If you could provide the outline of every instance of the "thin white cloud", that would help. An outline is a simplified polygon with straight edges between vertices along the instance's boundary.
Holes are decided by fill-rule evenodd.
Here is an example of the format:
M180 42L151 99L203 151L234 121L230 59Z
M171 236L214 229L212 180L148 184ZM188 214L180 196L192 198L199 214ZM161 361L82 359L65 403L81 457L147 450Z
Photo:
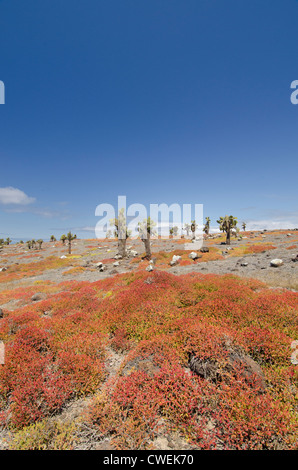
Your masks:
M69 217L68 213L66 213L61 211L57 211L45 208L30 207L16 207L14 208L5 209L6 214L7 213L23 213L32 214L46 218L59 218L63 220L67 220Z
M75 231L92 232L95 232L95 226L85 226L83 227L76 227L72 229Z
M291 230L297 228L298 228L298 220L295 224L295 222L291 220L273 220L267 219L269 220L251 220L247 222L247 226L246 230L262 230L266 229L267 230Z
M250 219L247 220L247 230L261 230L263 229L272 230L293 229L298 228L298 211L284 210L285 211L280 210L272 209L274 210L269 210L264 213L262 218L258 220Z
M27 205L32 203L35 202L35 198L31 197L30 197L21 190L17 188L11 187L3 187L1 188L0 189L0 204L5 205L14 204L23 205Z

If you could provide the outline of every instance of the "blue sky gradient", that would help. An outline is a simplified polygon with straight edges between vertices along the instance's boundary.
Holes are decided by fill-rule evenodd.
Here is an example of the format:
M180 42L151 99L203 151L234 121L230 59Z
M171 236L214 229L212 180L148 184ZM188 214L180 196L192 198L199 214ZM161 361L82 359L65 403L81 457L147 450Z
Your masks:
M75 231L79 237L95 238L94 231L90 230L98 221L94 209L101 203L117 204L117 195L126 195L128 203L203 204L205 216L210 216L212 228L220 216L232 213L251 228L298 227L297 186L297 154L298 106L291 104L291 82L298 79L298 0L292 0L50 0L0 0L0 79L5 85L5 104L0 106L1 165L0 180L0 238L9 236L14 239L47 238L52 234L58 237L69 230ZM7 188L19 189L14 200L7 198Z

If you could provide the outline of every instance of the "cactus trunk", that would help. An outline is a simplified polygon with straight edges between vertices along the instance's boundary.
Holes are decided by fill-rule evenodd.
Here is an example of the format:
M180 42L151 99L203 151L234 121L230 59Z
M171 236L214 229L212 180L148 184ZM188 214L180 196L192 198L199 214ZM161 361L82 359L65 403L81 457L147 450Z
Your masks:
M123 257L127 256L126 255L126 238L123 239L119 238L118 241L118 254L122 256Z

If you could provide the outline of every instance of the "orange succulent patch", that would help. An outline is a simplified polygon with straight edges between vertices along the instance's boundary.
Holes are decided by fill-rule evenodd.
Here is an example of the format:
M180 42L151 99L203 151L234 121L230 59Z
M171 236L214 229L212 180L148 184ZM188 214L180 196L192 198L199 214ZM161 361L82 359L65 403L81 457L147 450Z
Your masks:
M0 337L5 343L5 364L0 366L0 422L11 429L22 428L57 413L70 398L96 393L85 418L102 438L109 437L114 447L121 449L150 449L158 432L178 431L198 449L295 449L298 435L296 415L298 376L297 367L290 362L292 341L298 339L298 296L296 292L269 289L259 281L234 276L194 273L176 276L157 269L150 273L140 270L92 282L67 282L56 287L50 284L46 299L6 312L0 323ZM212 380L197 375L189 370L189 355L194 353L197 358L224 370L227 360L225 346L227 342L247 354L261 369L267 386L261 392L245 379L240 369L224 375L224 379ZM102 389L106 375L105 360L109 358L109 347L128 354L117 375ZM25 293L19 289L17 296L24 298ZM11 294L2 291L3 299Z
M80 273L84 271L84 268L82 266L79 266L71 268L70 269L62 273L62 275L75 275Z
M229 252L229 256L242 256L250 254L256 254L264 252L269 250L273 250L277 248L271 244L263 243L259 243L261 244L242 245L237 247L235 247Z

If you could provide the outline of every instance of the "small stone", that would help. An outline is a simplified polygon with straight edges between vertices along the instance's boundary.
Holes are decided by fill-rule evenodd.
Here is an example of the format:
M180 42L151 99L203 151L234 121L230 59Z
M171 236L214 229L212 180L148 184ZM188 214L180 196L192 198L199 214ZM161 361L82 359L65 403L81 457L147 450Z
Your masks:
M247 262L243 262L242 264L241 262L241 266L245 267L249 265L248 264Z
M202 247L200 250L200 252L204 253L208 253L209 251L209 247Z
M0 307L0 318L3 318L4 314L3 315L3 311Z
M154 265L150 264L146 267L146 271L150 272L154 270L153 266Z
M283 260L279 259L273 259L275 260L271 260L271 266L276 267L278 267L282 265L283 264Z
M117 261L112 264L114 265L112 266L117 267L121 264Z
M192 252L189 254L189 258L193 260L194 260L198 258L198 253L194 252Z

